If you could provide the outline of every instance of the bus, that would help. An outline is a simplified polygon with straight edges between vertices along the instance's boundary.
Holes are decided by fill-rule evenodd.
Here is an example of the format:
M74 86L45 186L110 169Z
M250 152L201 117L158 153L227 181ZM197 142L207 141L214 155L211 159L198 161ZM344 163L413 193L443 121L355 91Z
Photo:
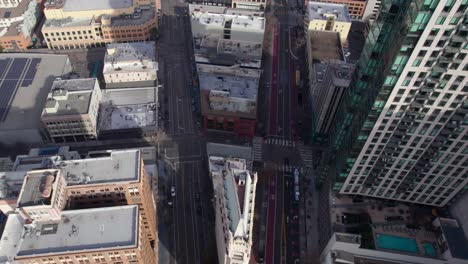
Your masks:
M294 201L297 203L299 203L300 198L299 181L299 176L300 174L298 169L296 168L295 168L293 173L294 175Z

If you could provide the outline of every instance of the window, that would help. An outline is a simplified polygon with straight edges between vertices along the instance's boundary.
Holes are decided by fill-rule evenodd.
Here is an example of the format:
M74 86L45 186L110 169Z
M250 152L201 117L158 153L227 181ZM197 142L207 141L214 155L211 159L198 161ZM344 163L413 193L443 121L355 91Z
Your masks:
M441 25L445 22L446 18L445 16L439 16L437 19L435 24L437 25Z

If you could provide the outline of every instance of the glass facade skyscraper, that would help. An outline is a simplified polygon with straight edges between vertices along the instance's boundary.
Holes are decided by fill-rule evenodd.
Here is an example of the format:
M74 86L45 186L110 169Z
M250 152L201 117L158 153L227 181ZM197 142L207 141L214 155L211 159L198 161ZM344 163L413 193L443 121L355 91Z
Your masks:
M359 195L438 206L444 206L456 195L468 187L468 116L467 57L468 49L467 0L382 0L379 16L370 26L366 42L350 86L337 113L330 137L330 150L323 156L318 182L331 179L333 191L345 194Z

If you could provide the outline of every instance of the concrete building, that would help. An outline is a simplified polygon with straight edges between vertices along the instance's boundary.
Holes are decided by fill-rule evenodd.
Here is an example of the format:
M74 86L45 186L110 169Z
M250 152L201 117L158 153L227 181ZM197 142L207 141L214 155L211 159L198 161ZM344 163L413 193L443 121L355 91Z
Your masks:
M415 254L405 254L404 252L379 250L380 249L370 249L364 248L361 244L361 236L359 235L343 233L334 233L324 250L321 252L320 259L320 264L333 264L344 263L355 264L362 263L385 264L399 264L403 263L408 264L425 264L429 263L434 264L464 264L468 263L468 259L462 259L448 256L444 256L437 258ZM467 244L461 244L459 245L453 245L459 248Z
M266 6L266 0L232 0L232 8L246 9L257 10L264 10Z
M26 144L40 144L48 141L47 131L41 121L41 114L54 79L58 77L67 77L72 69L67 55L31 54L0 54L0 93L2 97L0 104L0 143L5 145Z
M215 229L219 263L222 264L245 264L250 263L250 256L252 244L252 239L253 219L255 204L255 194L257 179L257 174L251 171L247 161L242 157L236 157L235 154L241 147L209 143L207 147L209 162L209 168L213 183L215 202ZM215 153L211 153L211 149L222 148L228 152L231 146L234 151L224 156L219 156ZM244 148L249 153L249 148Z
M19 51L26 50L31 43L34 28L37 24L40 13L39 4L35 1L26 0L22 1L6 1L0 3L0 46L7 51Z
M348 34L351 27L351 21L348 10L348 6L341 4L337 4L318 2L313 2L311 1L307 3L306 14L304 20L306 31L316 30L325 31L332 31L340 33L340 38L343 45L346 44Z
M155 51L155 42L150 41L148 42L116 43L108 44L104 62L103 74L106 85L106 89L122 87L142 87L155 86L157 79L158 63L156 62Z
M42 32L46 41L48 48L53 49L61 49L84 48L99 46L103 46L108 43L119 42L146 41L151 37L151 29L157 26L156 11L150 0L127 1L123 0L112 1L112 0L99 1L89 0L46 0L44 12L46 20L42 28Z
M395 1L382 2L380 14L371 26L369 35L349 89L339 108L331 131L329 155L323 160L320 180L327 178L334 180L332 189L346 195L357 195L441 207L446 205L459 193L463 192L468 184L468 168L467 111L467 59L465 46L467 41L466 13L467 3L459 1L426 2L420 5L412 1Z
M102 96L98 81L94 78L88 78L86 79L72 79L66 80L58 79L54 81L46 102L41 118L42 122L44 123L53 142L70 142L92 140L97 138L97 123L99 104L101 100Z
M43 221L26 222L17 214L10 215L0 244L1 251L0 260L3 263L29 264L34 263L42 264L51 263L68 263L72 264L85 263L157 263L157 258L145 232L143 222L139 215L139 205L118 206L87 209L62 211L57 219L50 219Z
M197 68L201 93L201 110L203 118L203 127L206 129L213 129L233 132L240 135L253 137L255 131L255 127L257 107L258 86L260 77L260 70L254 69L246 69L234 66L232 67L198 64Z
M379 14L382 1L383 0L367 0L366 8L365 9L363 15L363 19L365 20L372 21L376 19L376 18Z
M346 90L349 85L354 67L346 62L342 49L339 33L327 31L318 31L312 30L307 32L308 36L307 49L308 53L309 81L309 94L313 116L313 139L318 142L325 138L335 117L337 109Z
M142 87L140 88L132 88L110 89L103 90L103 94L100 108L98 129L100 139L137 138L155 136L158 126L158 93L156 87Z
M139 205L139 217L143 220L142 225L148 237L154 244L157 237L155 204L151 189L141 156L140 150L124 150L104 152L85 159L64 161L54 160L48 169L30 171L26 173L18 200L17 211L26 219L38 221L46 221L50 219L58 220L61 216L60 212L65 209L67 210L93 208L97 207L118 206L130 204Z
M239 65L246 68L260 68L261 64L262 49L265 26L265 20L262 12L251 10L244 10L215 6L193 5L189 5L195 60L198 63L221 65L228 66Z
M349 14L351 19L361 19L363 18L366 7L367 2L371 1L373 0L317 0L316 2L330 3L347 5Z
M3 168L0 172L0 211L6 214L15 210L18 203L18 199L24 179L28 171L40 169L46 169L55 160L65 160L80 159L79 153L75 151L70 151L68 147L49 147L47 148L31 149L27 155L18 155L8 168Z

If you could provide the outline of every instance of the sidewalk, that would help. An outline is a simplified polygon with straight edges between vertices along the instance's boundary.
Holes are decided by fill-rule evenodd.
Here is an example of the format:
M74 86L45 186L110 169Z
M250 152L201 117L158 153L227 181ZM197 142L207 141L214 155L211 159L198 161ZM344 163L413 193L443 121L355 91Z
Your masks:
M300 226L300 230L302 230L300 237L301 253L300 255L301 263L312 264L319 264L319 253L317 221L318 217L317 211L318 205L318 192L315 188L315 177L313 169L307 166L307 170L304 174L305 176L302 182L302 189L303 205L300 209Z

